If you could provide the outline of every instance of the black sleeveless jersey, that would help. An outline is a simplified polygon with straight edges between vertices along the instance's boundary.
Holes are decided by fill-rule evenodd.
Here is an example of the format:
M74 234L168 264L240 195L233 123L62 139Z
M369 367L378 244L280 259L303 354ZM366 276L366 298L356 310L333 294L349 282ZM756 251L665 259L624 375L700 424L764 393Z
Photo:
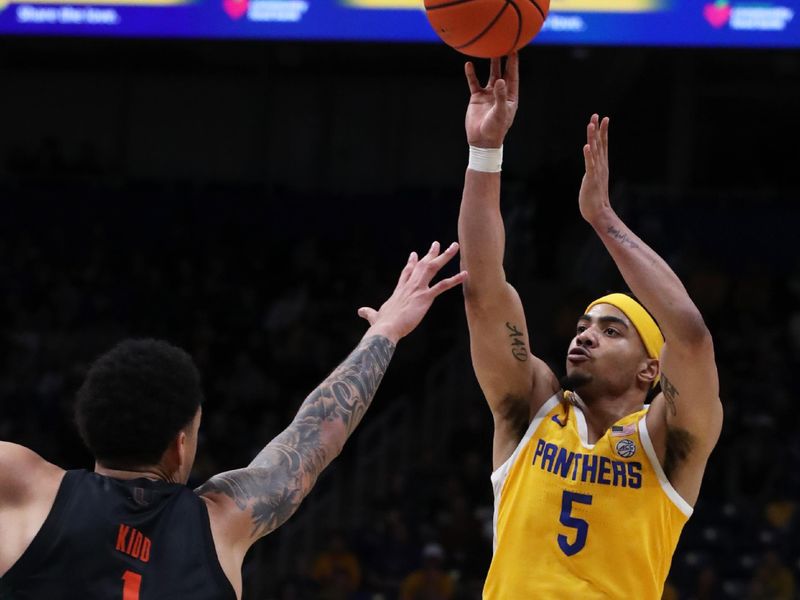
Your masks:
M48 517L28 548L21 557L0 580L0 600L236 600L235 591L220 566L213 541L207 509L202 499L185 486L143 479L119 480L83 470L66 472Z

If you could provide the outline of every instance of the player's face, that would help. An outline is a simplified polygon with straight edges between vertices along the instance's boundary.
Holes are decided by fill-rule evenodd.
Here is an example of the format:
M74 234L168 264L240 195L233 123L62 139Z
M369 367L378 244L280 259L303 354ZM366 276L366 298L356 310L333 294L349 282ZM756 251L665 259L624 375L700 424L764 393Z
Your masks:
M600 385L604 391L620 394L636 383L636 375L647 357L646 351L636 329L622 311L609 304L597 304L587 313L579 318L576 327L576 334L569 346L566 363L567 374L570 379L585 384Z

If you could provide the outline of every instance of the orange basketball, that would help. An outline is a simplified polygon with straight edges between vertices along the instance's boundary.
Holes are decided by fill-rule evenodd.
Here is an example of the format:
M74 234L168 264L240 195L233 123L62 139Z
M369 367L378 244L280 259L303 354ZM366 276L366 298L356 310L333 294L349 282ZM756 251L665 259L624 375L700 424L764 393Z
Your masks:
M541 29L550 7L550 0L424 0L427 16L433 28L443 41L460 52L474 57L493 58L504 56L519 49L529 43Z

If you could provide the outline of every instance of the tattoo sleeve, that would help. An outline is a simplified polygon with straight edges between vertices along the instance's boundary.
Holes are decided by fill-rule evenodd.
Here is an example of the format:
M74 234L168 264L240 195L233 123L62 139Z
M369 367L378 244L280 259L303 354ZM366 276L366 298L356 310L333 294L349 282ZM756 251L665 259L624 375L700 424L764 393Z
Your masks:
M322 470L338 455L347 439L361 420L372 400L394 353L395 346L384 336L373 336L363 340L341 365L306 398L291 424L265 447L246 468L216 475L195 491L200 495L219 493L230 497L242 512L249 511L252 524L251 536L256 539L265 535L278 527L292 515L313 486Z

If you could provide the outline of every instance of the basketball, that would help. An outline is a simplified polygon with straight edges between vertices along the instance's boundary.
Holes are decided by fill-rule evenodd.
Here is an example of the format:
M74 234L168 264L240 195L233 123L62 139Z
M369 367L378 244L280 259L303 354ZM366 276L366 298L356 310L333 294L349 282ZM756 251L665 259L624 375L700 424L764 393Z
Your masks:
M530 42L541 29L550 7L550 0L425 0L426 13L432 27L444 42L460 52L473 57L494 58L504 56L516 51Z

